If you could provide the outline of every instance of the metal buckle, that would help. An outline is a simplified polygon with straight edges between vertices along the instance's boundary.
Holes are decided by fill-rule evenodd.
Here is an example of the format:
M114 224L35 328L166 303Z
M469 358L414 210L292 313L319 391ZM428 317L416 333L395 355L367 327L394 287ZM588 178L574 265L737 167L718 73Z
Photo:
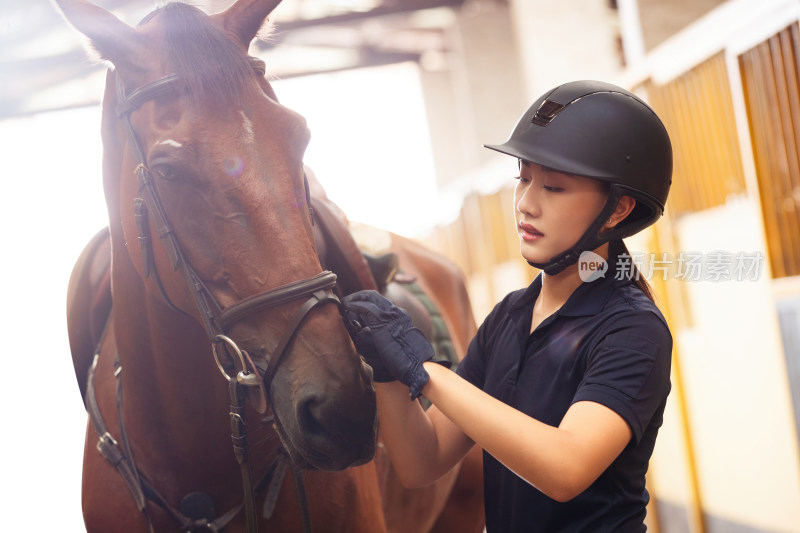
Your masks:
M100 440L102 444L108 444L109 442L112 446L117 447L118 445L117 441L116 441L110 433L106 431L104 434L99 437L99 442ZM98 442L98 446L102 445L99 443Z
M241 350L232 339L223 334L219 334L215 336L215 341L212 345L213 355L218 368L225 379L229 382L234 378L228 375L221 363L217 349L217 345L221 343L225 343L232 348L235 354L240 361L242 370L238 372L236 379L239 384L245 386L258 386L258 379L256 374L247 370L247 364Z

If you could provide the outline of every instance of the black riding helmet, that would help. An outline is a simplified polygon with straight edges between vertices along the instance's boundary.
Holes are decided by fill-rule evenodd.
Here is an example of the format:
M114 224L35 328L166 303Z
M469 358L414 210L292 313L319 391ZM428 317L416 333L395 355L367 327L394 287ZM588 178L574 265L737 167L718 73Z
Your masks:
M483 145L488 148L565 173L601 180L609 184L609 197L604 208L586 232L574 246L545 263L530 263L550 274L555 274L577 261L582 252L594 249L606 242L632 235L652 224L662 215L671 183L672 167L672 148L666 129L654 111L634 94L612 84L596 81L575 81L558 86L534 102L522 116L507 141L499 145ZM611 231L600 234L599 230L613 211L622 194L636 198L635 209Z

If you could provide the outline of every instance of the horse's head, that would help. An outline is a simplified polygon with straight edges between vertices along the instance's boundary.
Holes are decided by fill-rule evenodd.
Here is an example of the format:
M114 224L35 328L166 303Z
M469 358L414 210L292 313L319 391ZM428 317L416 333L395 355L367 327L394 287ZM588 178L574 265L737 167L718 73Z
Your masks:
M315 249L302 158L310 135L302 117L279 104L260 66L247 56L248 45L278 1L240 0L224 12L209 17L187 4L169 4L150 15L134 29L106 11L85 1L57 0L68 20L89 38L96 51L116 68L108 75L103 122L105 182L113 241L126 243L125 253L154 300L193 319L204 328L224 373L236 380L236 371L255 372L254 366L268 375L266 384L283 442L294 459L322 469L340 469L369 460L375 451L375 394L365 368L354 349L330 296L331 278L324 276ZM232 346L216 334L230 337Z

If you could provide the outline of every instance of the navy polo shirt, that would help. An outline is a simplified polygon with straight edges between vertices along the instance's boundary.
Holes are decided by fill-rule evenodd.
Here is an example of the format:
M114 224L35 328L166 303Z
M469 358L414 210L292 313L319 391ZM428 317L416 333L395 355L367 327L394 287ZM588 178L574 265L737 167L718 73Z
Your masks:
M487 532L617 532L642 531L649 496L645 488L645 477L669 391L672 338L665 320L653 302L629 280L618 280L612 275L582 284L561 308L530 333L533 305L541 289L541 274L529 287L509 294L496 306L480 327L458 369L458 374L489 394L544 423L558 427L569 406L578 401L594 401L617 412L630 426L633 438L620 455L587 490L569 502L561 503L551 499L509 470L484 451L484 478Z

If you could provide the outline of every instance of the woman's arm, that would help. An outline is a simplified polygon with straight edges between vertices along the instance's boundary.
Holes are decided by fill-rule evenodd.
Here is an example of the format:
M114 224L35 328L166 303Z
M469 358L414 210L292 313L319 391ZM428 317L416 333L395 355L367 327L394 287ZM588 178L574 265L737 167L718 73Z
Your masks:
M467 452L475 442L518 475L555 500L566 501L583 492L613 461L631 440L633 434L626 421L612 409L591 401L578 401L570 407L557 428L540 422L490 396L449 370L430 361L434 355L433 349L419 331L414 329L408 316L380 295L371 291L363 291L346 297L344 303L345 319L360 353L384 376L390 376L403 383L377 383L378 413L382 438L401 481L410 486L424 485L435 481L455 465ZM423 393L434 405L426 414L417 403L408 401L410 392L412 399Z
M568 501L587 489L625 448L632 436L629 426L619 414L601 404L585 401L572 404L558 428L540 422L490 396L440 365L425 362L430 378L422 393L436 406L428 420L430 428L417 433L418 423L410 417L425 414L422 410L406 419L406 453L413 452L423 472L413 472L421 476L428 468L437 472L455 458L450 467L468 451L463 448L463 442L475 442L511 470L550 497L558 501ZM390 401L378 410L384 421L396 415L393 408L397 402ZM401 436L382 428L383 435L394 439ZM405 402L409 404L406 387L394 384L405 396ZM403 455L402 451L389 449L391 454ZM394 427L400 434L403 427ZM411 464L409 457L403 458Z
M409 488L424 486L434 482L444 475L458 463L474 445L473 441L433 405L425 412L418 401L410 401L408 387L399 382L375 383L378 400L378 413L380 435L390 457L394 468L401 482Z

